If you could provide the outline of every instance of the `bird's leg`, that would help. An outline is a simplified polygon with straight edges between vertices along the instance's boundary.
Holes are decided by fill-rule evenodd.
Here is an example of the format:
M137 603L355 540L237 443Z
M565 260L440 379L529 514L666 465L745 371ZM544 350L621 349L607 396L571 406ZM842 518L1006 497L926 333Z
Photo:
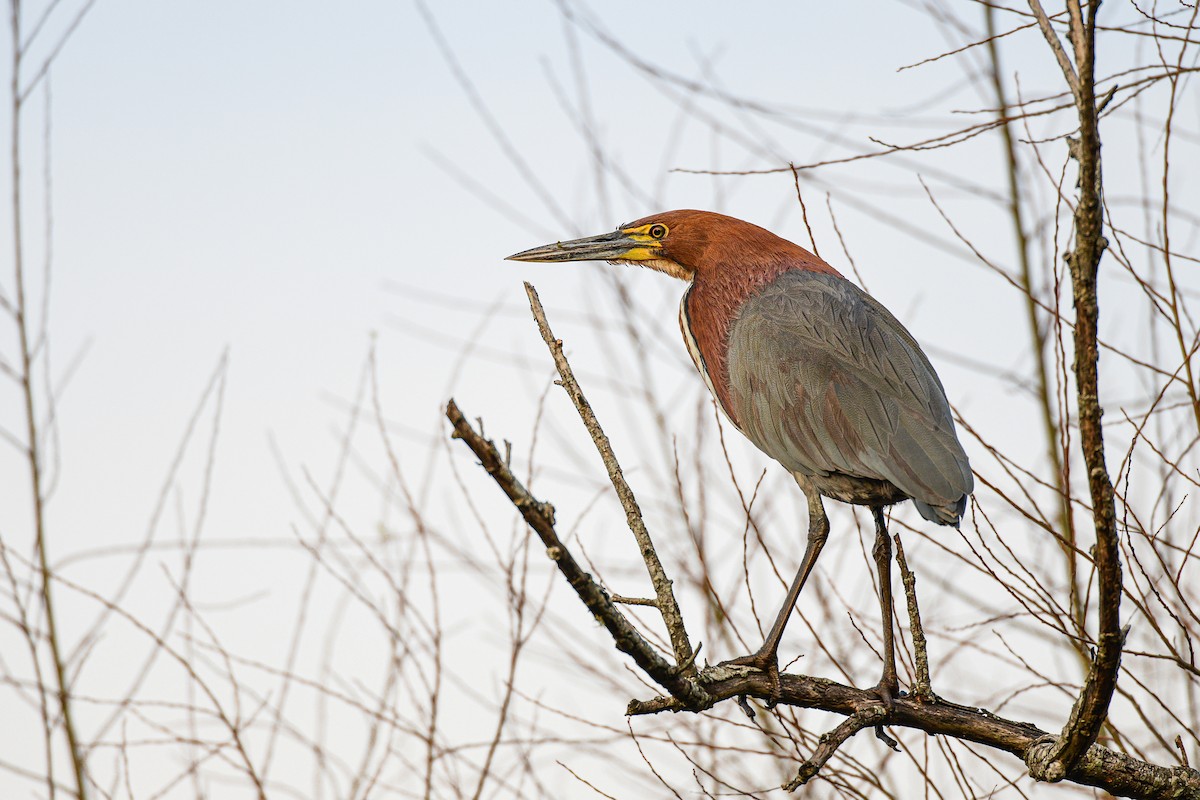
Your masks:
M756 653L727 661L726 665L752 666L766 672L772 681L771 703L777 701L781 692L777 652L782 635L805 582L812 569L829 533L829 523L819 493L801 484L808 499L809 511L808 539L802 561L773 624L760 648Z
M881 507L872 507L876 530L876 537L872 553L875 561L880 583L880 599L883 628L883 655L884 663L883 674L876 690L883 700L885 707L890 712L893 700L899 689L895 656L893 622L893 603L891 581L891 544Z

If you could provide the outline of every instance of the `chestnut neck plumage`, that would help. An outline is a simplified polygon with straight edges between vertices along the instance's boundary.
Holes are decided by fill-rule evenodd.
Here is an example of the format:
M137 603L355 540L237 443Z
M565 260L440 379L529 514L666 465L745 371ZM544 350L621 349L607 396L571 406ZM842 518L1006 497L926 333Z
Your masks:
M801 270L840 275L835 269L809 251L758 226L724 215L698 211L676 211L645 218L668 225L671 231L664 243L663 254L692 273L692 284L685 297L687 324L710 382L720 404L735 425L740 425L731 403L727 359L728 341L732 326L746 301L786 271Z

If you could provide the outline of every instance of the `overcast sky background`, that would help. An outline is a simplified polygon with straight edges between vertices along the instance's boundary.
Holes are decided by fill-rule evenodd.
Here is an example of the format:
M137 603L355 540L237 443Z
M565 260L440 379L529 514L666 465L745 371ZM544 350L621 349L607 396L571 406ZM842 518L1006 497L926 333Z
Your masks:
M486 399L494 415L509 405L492 387L508 367L481 358L454 373L456 351L472 338L501 349L538 345L529 322L505 316L478 330L479 311L499 302L522 307L521 279L535 280L549 305L579 306L600 268L505 264L502 256L545 241L607 230L657 209L646 198L596 197L588 153L555 95L552 79L573 93L561 17L553 5L438 4L438 26L500 125L558 206L549 210L517 174L466 99L420 16L411 4L99 4L91 11L51 72L54 215L52 326L57 364L88 348L60 408L64 456L61 547L68 550L97 541L71 510L88 508L89 527L115 532L139 527L183 424L225 350L231 359L223 439L232 450L218 480L230 488L228 512L215 505L214 527L236 537L280 523L265 438L272 433L292 460L319 468L337 442L329 438L376 332L390 415L428 436L448 395ZM923 14L898 3L881 5L866 20L853 8L772 10L749 8L732 15L718 6L650 9L634 3L606 8L604 18L636 49L694 79L708 67L735 93L853 116L897 111L959 80L957 69L894 72L945 45ZM738 180L665 173L665 169L776 167L725 146L693 124L674 154L666 141L680 114L635 73L576 32L588 57L587 78L599 135L645 194L666 208L696 206L742 215L806 243L788 175ZM988 339L971 293L980 287L979 273L943 257L933 262L915 239L860 220L846 208L845 234L874 291L933 347ZM646 328L686 368L673 307L683 286L628 269L632 290L671 302ZM921 204L915 172L882 164L859 175L903 194L884 206L902 218ZM448 163L529 220L523 226L497 212L442 168ZM829 43L846 30L894 44L854 47L854 58L840 59ZM782 139L780 156L801 162L831 155L835 147L805 138L794 151ZM40 95L26 113L27 152L40 150ZM28 171L31 225L38 219L37 161ZM820 189L814 189L816 230L828 231ZM27 244L34 265L41 250L36 232ZM864 148L871 144L848 123L849 137ZM966 402L970 387L959 381L955 401Z
M281 647L279 619L289 620L307 557L293 546L305 516L284 479L328 485L372 342L384 406L403 467L433 517L453 530L462 520L448 470L441 410L450 396L523 452L551 366L526 312L521 280L535 282L619 452L630 453L632 476L663 465L636 452L649 420L622 414L633 376L620 373L627 356L596 328L617 319L605 265L514 265L504 255L550 241L604 231L657 210L696 206L744 217L808 246L790 174L715 178L671 169L758 169L844 156L877 148L867 137L905 143L970 122L957 111L988 107L964 82L972 54L897 72L963 42L912 3L674 3L604 2L580 7L632 52L684 78L783 110L763 114L685 99L677 87L651 80L550 2L429 4L369 2L121 2L97 0L27 105L23 122L27 268L39 277L46 252L42 186L47 101L52 195L51 359L56 377L79 357L57 407L59 462L49 521L52 554L72 579L109 593L122 555L96 553L143 540L190 417L224 358L228 360L202 554L191 589L233 651L266 659ZM1040 451L1032 411L994 376L1027 365L1018 336L1020 299L958 244L918 182L921 174L964 232L1008 267L1012 246L996 205L957 181L1000 186L997 140L983 136L956 149L806 172L802 184L818 246L827 260L851 275L825 208L827 190L865 285L925 343L956 407L1018 453ZM647 271L623 269L620 276L646 312L638 321L673 424L686 425L704 391L679 340L675 309L684 285ZM154 536L165 541L197 523L213 408L211 396ZM347 519L364 531L397 521L371 478L386 467L366 444L338 501ZM1031 95L1057 83L1055 65L1036 31L1006 40L1008 66ZM25 472L14 450L0 451L0 531L7 539L28 531ZM538 487L562 508L587 501L602 477L597 463L576 461L546 471ZM586 443L558 390L546 406L548 442ZM171 593L167 567L150 567L127 603L147 609ZM581 117L627 182L597 183ZM41 63L81 5L62 4L27 63ZM470 651L472 575L447 604ZM1105 320L1113 337L1135 336L1142 321L1114 306ZM20 396L0 388L0 425L19 431ZM451 451L489 509L500 509L464 452ZM97 649L90 674L121 673L120 654ZM93 619L87 602L64 598L68 629ZM1138 178L1110 159L1111 196ZM0 771L0 796L16 796L29 785ZM720 136L685 112L715 114L728 133ZM591 558L630 551L600 540L588 545ZM752 476L764 465L747 445L737 451ZM623 698L598 704L620 726ZM27 3L27 20L37 19L45 3ZM11 226L3 227L0 245L11 254ZM1 750L20 746L8 725ZM1134 147L1126 138L1107 145L1110 153ZM11 354L14 334L5 328L0 343ZM963 16L981 31L981 10ZM1047 147L1059 169L1062 144Z

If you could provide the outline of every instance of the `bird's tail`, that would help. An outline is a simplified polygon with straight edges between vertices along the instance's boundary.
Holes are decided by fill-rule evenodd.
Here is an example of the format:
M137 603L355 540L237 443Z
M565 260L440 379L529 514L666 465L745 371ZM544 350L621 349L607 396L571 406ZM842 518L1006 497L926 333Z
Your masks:
M923 518L938 524L958 528L965 511L968 497L965 493L953 505L932 505L917 499L913 500L914 504Z

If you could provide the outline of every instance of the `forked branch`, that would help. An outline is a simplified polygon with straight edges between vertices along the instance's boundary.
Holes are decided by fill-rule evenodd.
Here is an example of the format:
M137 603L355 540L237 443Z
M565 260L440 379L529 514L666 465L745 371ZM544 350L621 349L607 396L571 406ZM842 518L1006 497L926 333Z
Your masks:
M682 675L680 670L661 656L633 625L591 575L584 571L565 544L560 540L554 526L554 509L551 504L537 500L511 471L508 464L492 441L485 438L472 427L454 401L449 400L445 414L454 429L453 438L461 439L480 460L481 465L492 477L522 515L527 524L542 540L547 553L587 608L609 631L618 649L631 656L641 669L686 707L706 707L710 704L708 696L695 681Z

